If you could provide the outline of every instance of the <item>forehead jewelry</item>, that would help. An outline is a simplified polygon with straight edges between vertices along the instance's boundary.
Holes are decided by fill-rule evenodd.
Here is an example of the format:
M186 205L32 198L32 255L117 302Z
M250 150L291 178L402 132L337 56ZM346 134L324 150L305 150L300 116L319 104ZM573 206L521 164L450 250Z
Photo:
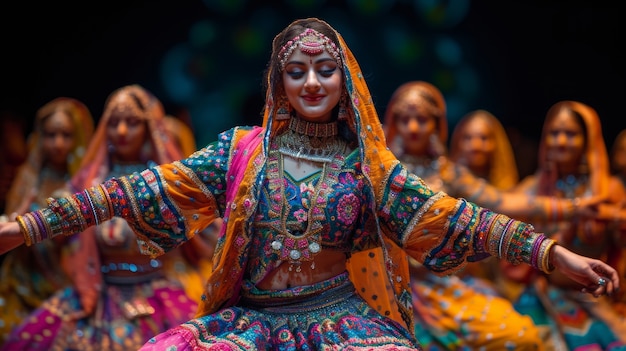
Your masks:
M287 61L297 47L303 53L310 56L315 56L320 54L325 50L333 57L338 64L341 64L341 58L339 50L333 41L323 34L311 28L308 28L297 36L287 42L280 50L278 56L280 63L280 67L282 72Z
M407 114L411 112L418 112L430 117L441 118L441 110L437 107L433 98L425 92L416 89L412 89L403 93L396 98L392 110L394 114L399 116Z
M114 99L111 103L112 107L111 111L111 115L131 115L142 118L144 117L144 111L141 110L129 95L122 93Z

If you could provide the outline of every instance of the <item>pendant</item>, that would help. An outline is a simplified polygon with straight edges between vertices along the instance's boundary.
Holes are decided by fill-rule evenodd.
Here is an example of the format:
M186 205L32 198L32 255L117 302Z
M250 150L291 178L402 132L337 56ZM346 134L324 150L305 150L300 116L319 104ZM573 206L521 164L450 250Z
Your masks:
M296 271L300 273L300 263L305 262L312 261L314 256L321 251L321 246L317 240L313 236L307 235L301 237L297 237L288 232L288 235L283 234L277 235L275 240L270 243L272 248L278 255L280 260L286 260L290 262L290 272L293 265L297 265ZM311 266L313 270L315 267L314 262Z

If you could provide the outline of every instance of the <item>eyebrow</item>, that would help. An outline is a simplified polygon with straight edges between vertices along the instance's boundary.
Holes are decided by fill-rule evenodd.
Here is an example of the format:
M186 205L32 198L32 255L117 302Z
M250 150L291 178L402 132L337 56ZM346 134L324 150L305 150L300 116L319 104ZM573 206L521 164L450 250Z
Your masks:
M320 58L314 61L314 65L315 64L323 63L329 61L337 62L331 57L322 57L324 58ZM305 65L306 63L302 61L291 60L286 63L287 64L294 64Z

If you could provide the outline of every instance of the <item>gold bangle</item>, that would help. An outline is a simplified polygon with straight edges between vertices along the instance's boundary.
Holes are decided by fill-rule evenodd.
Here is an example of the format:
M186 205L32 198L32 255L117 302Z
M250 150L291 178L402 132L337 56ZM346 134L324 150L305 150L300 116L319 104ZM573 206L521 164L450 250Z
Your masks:
M24 221L24 219L22 216L18 216L16 219L20 228L20 230L24 238L24 241L27 247L32 245L32 239Z
M553 272L556 268L554 266L550 264L551 252L550 252L552 248L556 243L556 241L552 239L546 238L542 244L541 246L545 246L546 247L542 250L543 252L543 256L541 262L541 270L545 273L549 274Z

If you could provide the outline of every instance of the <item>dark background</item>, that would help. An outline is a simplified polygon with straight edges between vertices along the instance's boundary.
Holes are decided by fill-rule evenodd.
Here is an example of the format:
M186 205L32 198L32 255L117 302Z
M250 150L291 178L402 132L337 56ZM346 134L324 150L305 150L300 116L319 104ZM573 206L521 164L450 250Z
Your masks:
M579 100L595 107L601 118L608 147L625 125L622 111L625 93L624 19L616 1L447 1L371 0L333 1L293 0L289 1L111 0L107 1L5 2L0 6L1 76L2 91L0 109L26 121L27 131L38 107L58 96L71 96L86 103L97 121L108 93L126 84L138 83L149 89L162 100L168 113L184 117L192 124L199 147L212 140L217 132L236 124L259 124L262 101L261 81L273 36L295 18L315 16L326 20L341 32L359 61L381 115L394 88L408 80L427 80L440 87L447 99L450 126L471 109L484 108L495 114L511 133L523 176L533 169L534 148L545 113L552 104L563 99Z

